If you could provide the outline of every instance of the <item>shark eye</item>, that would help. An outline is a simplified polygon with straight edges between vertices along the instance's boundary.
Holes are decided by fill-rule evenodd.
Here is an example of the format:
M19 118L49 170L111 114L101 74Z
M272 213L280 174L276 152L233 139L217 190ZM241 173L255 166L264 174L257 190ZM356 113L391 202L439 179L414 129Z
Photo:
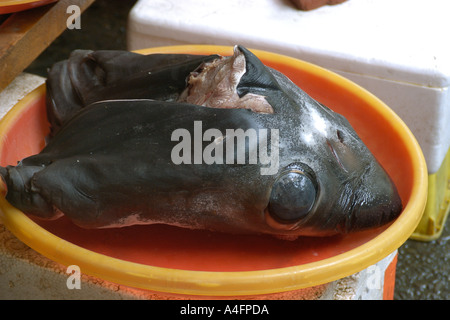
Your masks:
M273 219L281 223L291 223L299 220L307 216L315 204L317 192L317 185L313 176L304 170L294 168L282 174L275 182L272 188L268 209L269 212Z

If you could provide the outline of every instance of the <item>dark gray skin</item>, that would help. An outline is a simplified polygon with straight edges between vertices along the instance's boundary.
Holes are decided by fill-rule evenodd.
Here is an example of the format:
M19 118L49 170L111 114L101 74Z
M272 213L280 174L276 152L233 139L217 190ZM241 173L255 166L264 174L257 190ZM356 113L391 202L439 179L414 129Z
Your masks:
M98 51L82 50L74 50L68 59L55 63L49 71L48 78L46 82L47 94L47 113L51 128L51 135L55 134L63 124L82 108L95 102L103 100L122 99L134 99L147 98L164 101L175 101L186 86L186 77L203 62L217 58L217 55L206 56L182 54L155 54L147 56L125 51L102 50Z
M269 234L290 239L300 236L325 236L348 233L381 226L394 220L402 210L401 200L391 179L359 138L345 118L315 101L283 75L264 66L254 55L244 48L236 47L235 54L245 56L245 71L235 89L240 99L250 95L263 96L273 109L273 113L265 113L239 108L213 108L176 101L134 100L100 101L83 108L62 126L41 153L25 159L14 167L1 168L0 172L7 185L7 200L26 214L48 219L54 218L63 213L77 224L87 228L115 227L136 224L164 223L183 227L233 233ZM255 164L175 164L171 154L178 141L172 141L171 136L176 129L184 128L194 137L194 121L202 121L203 132L211 127L225 133L227 129L279 129L279 166L274 174L261 175L261 168L268 167L259 162ZM246 147L246 154L258 147L256 143ZM225 137L216 141L220 144L228 141ZM202 149L212 143L204 140Z

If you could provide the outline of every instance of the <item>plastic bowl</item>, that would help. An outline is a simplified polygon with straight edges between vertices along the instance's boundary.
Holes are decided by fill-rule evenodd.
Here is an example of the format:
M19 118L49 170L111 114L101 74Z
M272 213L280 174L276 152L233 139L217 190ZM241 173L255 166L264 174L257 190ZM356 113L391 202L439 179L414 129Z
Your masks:
M54 221L39 221L31 219L0 197L0 217L6 227L22 241L45 256L64 265L78 265L83 273L88 274L123 285L165 293L193 296L241 296L271 294L311 287L337 280L358 272L380 261L401 246L413 232L420 220L426 203L427 187L427 169L421 149L410 131L397 115L375 96L343 77L317 66L292 58L268 52L252 50L265 64L281 71L313 97L346 117L369 148L389 173L397 186L405 208L400 216L389 226L349 235L320 238L300 238L295 241L286 241L267 236L234 236L203 231L195 231L161 225L135 226L117 229L85 230L77 227L63 217ZM13 164L25 157L39 152L44 145L44 137L49 132L45 114L45 85L28 95L9 112L0 123L0 162L2 166ZM233 47L191 45L148 49L139 51L144 54L156 53L231 54Z
M10 13L22 11L49 4L58 1L56 0L2 0L0 3L0 14L8 14Z

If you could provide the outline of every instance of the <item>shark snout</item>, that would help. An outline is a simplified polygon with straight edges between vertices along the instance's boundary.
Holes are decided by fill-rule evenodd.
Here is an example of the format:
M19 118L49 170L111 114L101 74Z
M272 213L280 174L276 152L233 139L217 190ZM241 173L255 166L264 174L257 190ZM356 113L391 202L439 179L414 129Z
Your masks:
M337 207L342 213L338 227L341 233L346 233L379 227L396 219L402 211L402 202L397 189L395 185L387 173L378 161L368 151L358 138L352 136L346 132L337 130L336 139L326 139L327 147L337 173L337 180L340 181L341 189Z
M359 231L382 226L395 220L400 214L403 208L401 199L397 190L394 184L390 178L385 172L382 167L377 164L369 168L365 174L353 185L353 193L349 215L345 222L344 226L346 233L351 232Z

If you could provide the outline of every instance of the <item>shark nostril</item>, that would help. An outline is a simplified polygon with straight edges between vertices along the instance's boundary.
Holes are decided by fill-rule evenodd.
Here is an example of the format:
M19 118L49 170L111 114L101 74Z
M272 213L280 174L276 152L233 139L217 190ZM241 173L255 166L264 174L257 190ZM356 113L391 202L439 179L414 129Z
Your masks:
M339 130L336 130L336 134L338 139L341 143L344 143L344 135L341 130L337 129Z
M327 141L326 142L331 152L339 166L346 172L348 172L346 168L345 168L338 155L336 151L331 142L327 139Z

